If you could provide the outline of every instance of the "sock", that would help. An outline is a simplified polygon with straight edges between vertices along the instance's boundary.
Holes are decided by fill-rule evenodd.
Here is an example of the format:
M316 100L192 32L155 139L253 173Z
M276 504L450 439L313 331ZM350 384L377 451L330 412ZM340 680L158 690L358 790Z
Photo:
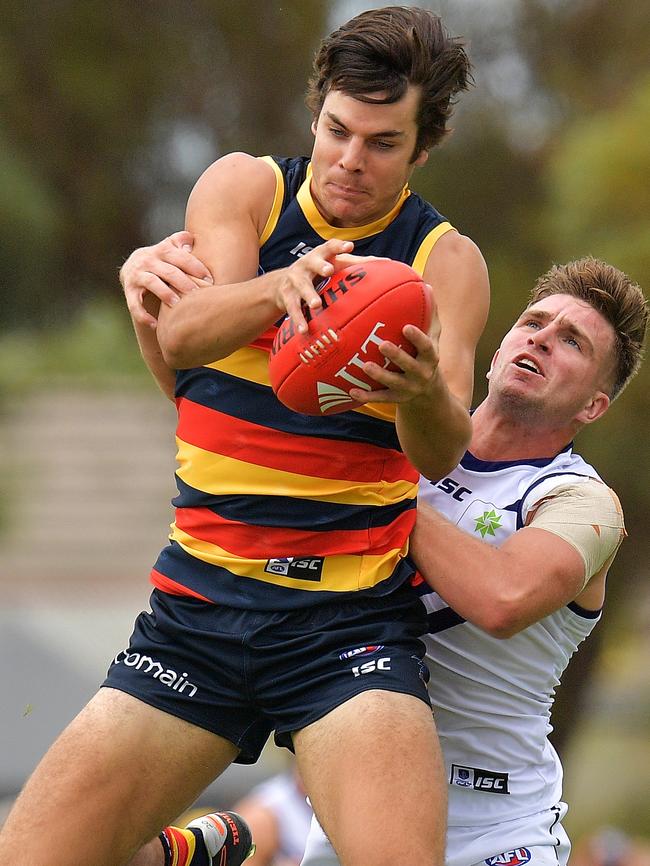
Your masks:
M184 829L173 827L166 827L159 837L162 844L165 858L164 866L210 866L211 859L206 849L200 830Z

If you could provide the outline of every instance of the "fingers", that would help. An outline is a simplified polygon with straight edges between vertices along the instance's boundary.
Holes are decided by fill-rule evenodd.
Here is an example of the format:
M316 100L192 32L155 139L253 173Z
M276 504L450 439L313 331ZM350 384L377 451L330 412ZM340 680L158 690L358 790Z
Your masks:
M383 341L378 348L387 363L383 366L372 361L365 362L363 366L364 372L377 383L377 389L369 393L360 389L350 389L350 397L359 402L402 403L415 398L425 393L436 375L438 364L437 342L414 325L406 325L403 329L403 336L417 349L414 357L391 341ZM388 365L388 361L393 365L392 370Z
M363 256L351 254L341 254L336 256L335 265L337 270L356 264L362 264L370 261L383 260L389 260L385 257L373 256Z
M180 230L168 236L167 240L179 248L187 248L191 253L194 241L194 236L189 232L185 230Z
M145 307L144 302L145 296L149 293L168 306L174 306L182 295L193 291L197 286L196 280L201 280L204 284L213 285L213 279L209 269L192 252L193 236L188 232L180 230L154 245L137 249L129 257L121 268L120 278L124 291L128 308L134 321L154 328L157 320Z
M279 293L278 306L286 310L298 332L303 333L309 330L303 304L313 311L322 307L322 301L315 287L315 283L321 278L327 278L333 274L337 268L336 263L339 256L349 254L353 248L353 242L331 239L316 247L289 267L286 272L286 281Z

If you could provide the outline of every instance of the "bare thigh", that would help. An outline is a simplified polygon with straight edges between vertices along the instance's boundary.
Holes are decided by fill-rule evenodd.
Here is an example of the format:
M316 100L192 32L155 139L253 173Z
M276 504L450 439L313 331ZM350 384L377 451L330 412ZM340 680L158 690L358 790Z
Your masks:
M103 687L64 731L39 764L16 803L0 836L0 863L20 862L24 866L119 866L128 862L138 849L193 802L197 795L236 758L238 749L227 740L156 709L121 691Z
M316 815L338 854L342 866L394 866L397 862L414 866L443 866L446 823L446 788L442 758L431 711L421 700L409 695L373 690L359 694L317 721L294 734L294 742L299 768Z

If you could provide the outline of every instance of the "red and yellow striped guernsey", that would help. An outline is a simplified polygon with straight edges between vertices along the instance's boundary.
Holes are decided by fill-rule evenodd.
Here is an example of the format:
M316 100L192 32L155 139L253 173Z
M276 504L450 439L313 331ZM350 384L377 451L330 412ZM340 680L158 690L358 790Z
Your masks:
M355 593L386 595L410 577L413 568L407 560L408 536L414 524L418 474L401 451L394 424L394 408L377 405L322 418L295 413L283 406L271 391L267 370L274 327L252 344L215 363L177 373L178 453L176 512L168 546L161 553L152 572L152 582L162 590L236 607L263 610L301 608ZM274 161L278 182L276 201L262 238L260 264L261 272L288 265L304 250L336 235L337 229L326 231L309 195L308 162L303 159ZM422 248L428 253L438 237L451 227L431 206L407 191L383 225L355 229L355 253L387 255L415 265Z

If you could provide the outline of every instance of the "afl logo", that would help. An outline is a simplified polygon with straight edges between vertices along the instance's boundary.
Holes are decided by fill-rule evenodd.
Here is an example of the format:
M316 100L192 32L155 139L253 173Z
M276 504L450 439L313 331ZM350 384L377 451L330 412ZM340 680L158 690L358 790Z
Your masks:
M528 848L517 848L486 859L484 862L489 866L520 866L527 863L531 860L531 854Z
M342 653L338 656L342 660L348 659L363 654L370 654L381 650L385 647L382 645L370 645L368 646L358 647Z

